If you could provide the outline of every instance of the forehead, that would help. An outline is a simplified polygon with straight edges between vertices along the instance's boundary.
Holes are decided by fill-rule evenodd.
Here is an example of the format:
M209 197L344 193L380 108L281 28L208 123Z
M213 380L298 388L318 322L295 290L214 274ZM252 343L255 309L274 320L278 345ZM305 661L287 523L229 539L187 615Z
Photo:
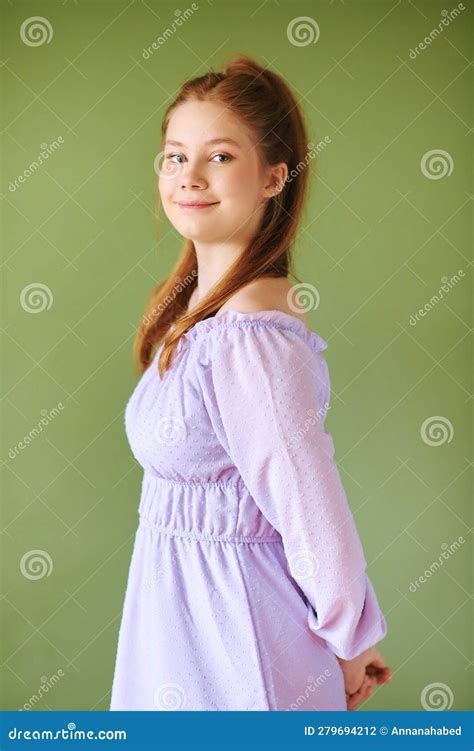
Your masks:
M256 141L253 135L245 126L242 121L222 103L205 101L189 101L178 106L171 114L166 133L166 141L173 140L190 147L198 147L203 145L208 141L228 138L235 142L235 147L247 151L255 149Z

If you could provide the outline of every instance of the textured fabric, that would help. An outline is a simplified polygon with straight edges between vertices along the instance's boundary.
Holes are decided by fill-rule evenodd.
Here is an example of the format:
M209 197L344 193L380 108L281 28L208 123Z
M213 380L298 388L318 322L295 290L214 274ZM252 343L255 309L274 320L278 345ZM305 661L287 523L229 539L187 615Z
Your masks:
M126 433L135 458L144 469L139 514L119 636L110 710L346 710L343 676L335 655L349 660L384 638L388 628L367 573L365 557L335 462L332 435L324 427L330 396L328 366L322 353L328 344L296 317L279 311L229 312L197 323L181 340L171 369L161 381L157 370L160 347L136 387L125 409Z

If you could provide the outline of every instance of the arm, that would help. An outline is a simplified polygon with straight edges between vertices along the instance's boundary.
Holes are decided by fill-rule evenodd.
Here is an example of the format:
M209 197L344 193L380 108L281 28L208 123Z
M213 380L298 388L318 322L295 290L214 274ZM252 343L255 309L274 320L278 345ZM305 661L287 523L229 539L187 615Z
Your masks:
M350 660L386 636L387 626L371 583L365 572L366 564L362 547L334 459L334 447L331 435L323 428L329 401L329 375L324 357L308 345L297 332L280 328L256 326L227 328L213 339L209 349L211 384L214 396L209 408L217 435L263 514L281 535L290 571L310 604L308 615L309 628L326 641L330 649L340 658Z

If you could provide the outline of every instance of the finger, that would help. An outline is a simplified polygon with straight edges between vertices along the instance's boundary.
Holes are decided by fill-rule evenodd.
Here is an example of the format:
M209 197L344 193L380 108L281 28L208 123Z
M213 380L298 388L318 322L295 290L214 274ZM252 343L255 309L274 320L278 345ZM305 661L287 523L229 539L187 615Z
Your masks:
M356 708L370 697L372 693L372 686L367 686L360 690L356 692L356 693L349 697L348 704L348 709L354 709Z
M370 677L371 679L375 679L380 673L380 669L375 669L367 667L366 670L366 676Z
M386 668L375 668L371 666L367 666L366 669L366 674L372 676L377 676L382 675L386 672Z
M375 685L376 685L376 681L372 678L371 678L367 676L363 683L359 690L359 691L362 695L366 695L369 690L372 691Z
M348 709L352 711L356 709L359 705L357 698L356 700L356 695L351 695L353 696L350 696L347 703L348 705Z
M374 690L380 686L384 684L383 683L387 682L387 679L379 677L380 676L373 676L369 678L371 688Z
M371 664L370 664L366 666L366 671L368 670L376 672L380 672L391 671L390 667L385 665L383 666L378 666Z
M346 685L346 694L350 696L361 696L369 686L375 687L376 681L375 677L364 674L361 682L353 687Z
M378 683L382 683L386 681L391 679L393 672L390 668L374 668L369 665L366 669L366 673L371 677L375 677Z
M355 695L349 699L349 710L353 710L357 709L360 705L366 701L371 697L371 693L368 693L368 694L357 697Z
M372 679L369 676L365 675L363 680L362 682L355 693L361 695L363 695L371 684Z
M376 667L383 668L386 666L383 658L377 658L373 660L372 660L370 664Z
M386 669L378 674L376 677L377 682L380 684L385 683L391 680L394 672L389 669Z

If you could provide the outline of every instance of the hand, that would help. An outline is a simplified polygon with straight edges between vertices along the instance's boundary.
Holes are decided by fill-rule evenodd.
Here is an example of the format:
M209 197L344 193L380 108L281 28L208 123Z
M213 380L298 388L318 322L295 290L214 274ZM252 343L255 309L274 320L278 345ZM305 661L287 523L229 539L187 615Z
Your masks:
M366 674L360 687L355 693L351 695L346 692L347 709L351 711L357 709L361 704L369 699L372 695L373 689L376 683L374 678Z
M390 668L386 666L383 658L378 650L374 646L351 660L347 660L337 657L343 673L346 692L347 706L348 710L354 710L371 696L374 688L391 680L393 672Z

